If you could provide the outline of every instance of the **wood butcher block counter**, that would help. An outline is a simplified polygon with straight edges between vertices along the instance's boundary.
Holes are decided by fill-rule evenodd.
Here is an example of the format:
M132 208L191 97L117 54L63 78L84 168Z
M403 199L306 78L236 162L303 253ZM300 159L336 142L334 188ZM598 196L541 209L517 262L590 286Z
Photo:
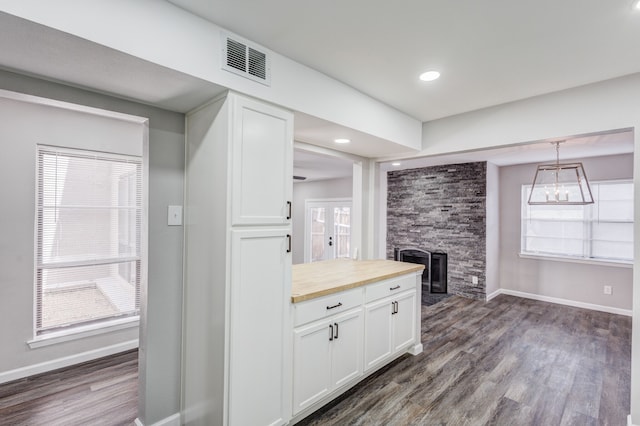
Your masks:
M292 304L339 292L394 277L423 270L425 265L387 260L361 260L339 259L337 260L323 261L297 265L293 265L292 272Z

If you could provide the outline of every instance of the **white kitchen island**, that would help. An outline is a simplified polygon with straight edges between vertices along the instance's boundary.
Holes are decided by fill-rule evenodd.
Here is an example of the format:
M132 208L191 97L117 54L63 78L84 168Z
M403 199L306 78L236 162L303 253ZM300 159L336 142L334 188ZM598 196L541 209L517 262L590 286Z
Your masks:
M336 397L372 373L405 353L416 355L422 352L420 323L421 309L421 275L424 265L384 260L357 261L341 259L293 266L292 274L293 374L292 424L297 422Z

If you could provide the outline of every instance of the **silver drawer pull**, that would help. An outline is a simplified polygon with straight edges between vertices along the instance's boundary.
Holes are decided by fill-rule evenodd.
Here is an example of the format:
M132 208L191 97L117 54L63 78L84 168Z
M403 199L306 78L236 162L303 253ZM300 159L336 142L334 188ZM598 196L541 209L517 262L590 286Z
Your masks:
M396 290L400 288L400 285L396 285L395 287L391 287L390 290L391 291Z
M342 303L338 303L338 304L331 306L327 306L326 309L329 310L342 306Z

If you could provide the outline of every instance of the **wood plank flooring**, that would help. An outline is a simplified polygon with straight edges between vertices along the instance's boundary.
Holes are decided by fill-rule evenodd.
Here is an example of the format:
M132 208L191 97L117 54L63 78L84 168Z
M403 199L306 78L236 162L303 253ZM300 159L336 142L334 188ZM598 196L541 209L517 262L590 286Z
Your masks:
M424 353L415 357L406 355L362 382L335 401L302 420L299 425L540 425L599 425L624 426L630 405L631 318L502 295L487 303L454 296L432 306L422 306Z
M435 305L422 308L424 353L416 357L404 356L358 385L342 397L302 421L300 425L542 425L599 425L624 426L629 412L631 318L502 295L487 303L453 296ZM58 426L89 425L131 425L137 415L137 350L0 385L0 425Z
M77 426L101 426L132 425L137 415L138 393L138 351L134 350L69 367L0 385L0 425L5 426Z

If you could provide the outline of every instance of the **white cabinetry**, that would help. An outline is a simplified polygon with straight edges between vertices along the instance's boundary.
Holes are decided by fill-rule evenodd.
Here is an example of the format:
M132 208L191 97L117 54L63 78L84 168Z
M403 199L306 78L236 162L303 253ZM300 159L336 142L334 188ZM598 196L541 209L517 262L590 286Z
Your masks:
M288 244L287 229L246 230L232 230L230 309L229 357L229 425L261 425L282 424L286 418L283 414L288 406L285 402L285 384L283 378L289 377L290 358L284 356L283 350L289 341L287 330L289 326L289 307L290 289L282 283L289 281L290 268L282 259Z
M416 311L417 307L415 278L410 277L397 281L388 281L366 288L365 321L364 360L364 367L365 371L375 368L399 353L405 351L416 342Z
M235 97L232 144L232 225L289 224L291 217L292 183L292 145L283 141L293 141L291 113L247 98Z
M346 293L343 297L331 296L311 301L307 305L303 302L296 307L296 322L313 321L299 326L294 329L293 409L294 414L320 400L331 392L361 375L363 370L362 361L363 312L361 304L363 292L359 289ZM337 309L340 313L326 316L333 309Z
M186 115L187 129L185 219L185 260L184 264L182 422L191 425L276 425L288 423L291 415L291 322L290 313L291 271L289 203L292 190L292 113L233 93L229 93Z
M406 352L416 355L422 351L420 340L420 299L417 292L421 284L421 273L417 272L381 281L329 295L293 304L293 419L294 423L337 396L365 377Z
M405 350L415 342L415 337L416 323L415 319L416 313L416 291L411 291L399 295L394 298L395 306L395 313L391 314L392 322L392 346L393 350L392 355Z

